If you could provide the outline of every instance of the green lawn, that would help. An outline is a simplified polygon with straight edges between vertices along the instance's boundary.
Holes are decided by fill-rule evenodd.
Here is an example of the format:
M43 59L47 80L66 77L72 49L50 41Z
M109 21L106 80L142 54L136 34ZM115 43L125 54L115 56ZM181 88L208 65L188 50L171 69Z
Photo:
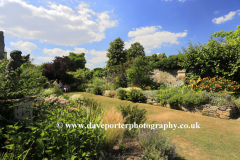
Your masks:
M175 129L177 130L169 129L165 130L166 134L172 139L172 142L175 142L179 151L180 156L190 160L240 160L240 121L232 120L228 120L209 117L181 111L141 103L135 103L128 101L119 100L119 99L100 96L84 92L71 92L69 93L64 93L65 95L80 94L87 98L91 98L91 97L101 103L103 107L111 108L112 107L117 107L121 105L137 105L141 109L145 109L148 111L147 118L147 123L151 123L155 120L155 124L168 124L168 123L180 125L181 124L195 124L197 121L200 125L200 129Z

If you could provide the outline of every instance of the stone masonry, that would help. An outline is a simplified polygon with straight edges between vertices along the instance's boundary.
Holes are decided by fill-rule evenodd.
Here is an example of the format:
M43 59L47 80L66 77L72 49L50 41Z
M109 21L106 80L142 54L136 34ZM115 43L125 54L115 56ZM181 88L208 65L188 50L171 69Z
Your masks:
M4 39L4 35L3 31L0 31L0 60L4 59L4 56L8 57L7 56L7 52L5 52L5 46Z
M150 77L154 79L154 81L159 82L174 83L181 78L185 77L186 71L184 70L169 70L155 69L152 76Z
M189 107L183 106L171 106L171 108L169 104L167 104L161 107L165 107L180 110L197 114L204 115L217 118L226 119L234 118L236 116L237 112L237 106L219 106L214 106L210 104L201 105L197 106L187 106ZM152 103L152 104L157 106L161 106L160 103L157 102L156 98L151 97L147 97L145 102L148 103Z

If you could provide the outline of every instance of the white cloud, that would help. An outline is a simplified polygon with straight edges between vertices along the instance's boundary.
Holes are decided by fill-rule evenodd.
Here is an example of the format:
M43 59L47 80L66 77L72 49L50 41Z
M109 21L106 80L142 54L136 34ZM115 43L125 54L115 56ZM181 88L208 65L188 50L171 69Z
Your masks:
M151 49L157 48L161 48L162 43L179 44L179 40L178 42L177 39L182 37L186 37L187 33L187 30L184 30L184 32L177 33L173 33L168 31L157 31L157 28L154 26L151 27L142 27L138 29L135 30L137 31L130 31L128 35L130 37L134 37L129 42L125 42L125 49L126 49L130 48L132 43L139 42L144 47L145 51L145 52L150 53L151 51Z
M96 42L101 41L105 36L104 31L108 28L114 27L118 25L118 20L110 20L109 11L101 12L97 13L90 9L88 4L84 2L80 2L80 4L76 7L77 11L76 13L72 8L62 5L58 5L53 2L47 2L47 7L45 8L41 6L37 7L27 3L22 0L9 0L7 1L0 1L0 21L5 23L1 23L0 30L3 30L6 36L11 37L17 37L25 39L38 39L42 42L45 42L60 45L75 46L87 43Z
M54 60L56 58L54 57L44 57L40 56L35 59L37 59L44 62L50 62Z
M94 64L99 64L104 63L110 58L106 57L106 55L107 51L95 51L93 48L90 52L90 54L95 56L97 56L87 61L90 62Z
M232 19L234 15L238 12L240 12L240 10L236 10L238 11L233 11L229 12L229 14L222 16L218 18L215 18L211 21L216 24L220 24L224 22Z
M157 30L159 29L155 26L150 26L152 27L141 27L136 29L136 31L131 31L128 33L128 37L133 37L146 35L152 33L153 33ZM163 27L159 26L157 27L161 28Z
M221 11L215 11L214 14L217 14Z
M70 51L71 50L64 50L60 48L49 49L45 48L43 49L43 53L47 54L51 56L68 56Z
M28 53L29 53L33 50L37 49L38 47L34 44L30 42L17 41L16 43L12 42L10 42L10 45L19 49L24 52L24 51Z
M95 68L97 67L94 67L94 65L90 63L86 63L85 66L87 68L91 70Z
M9 53L12 51L10 48L6 47L5 46L5 50L8 54Z
M179 2L185 2L185 0L179 0Z

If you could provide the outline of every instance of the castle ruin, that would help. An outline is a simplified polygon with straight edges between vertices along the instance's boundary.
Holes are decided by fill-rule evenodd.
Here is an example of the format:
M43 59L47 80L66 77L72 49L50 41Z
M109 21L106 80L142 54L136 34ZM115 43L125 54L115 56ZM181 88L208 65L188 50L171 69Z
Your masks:
M3 31L0 31L0 60L4 59L4 57L5 55L7 59L7 52L5 52L5 48L4 37Z

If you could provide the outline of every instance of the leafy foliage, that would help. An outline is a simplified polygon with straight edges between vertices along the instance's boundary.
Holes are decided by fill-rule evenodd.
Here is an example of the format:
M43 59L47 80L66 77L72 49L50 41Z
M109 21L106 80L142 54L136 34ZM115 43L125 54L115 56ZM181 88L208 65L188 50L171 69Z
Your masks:
M100 128L90 129L84 128L75 128L70 125L70 129L66 127L56 129L56 123L61 122L64 124L84 124L86 125L90 123L97 124L101 124L101 120L102 115L101 110L93 110L87 113L87 112L81 109L78 111L73 110L71 113L59 107L49 104L48 107L46 102L46 105L42 105L41 108L47 110L44 115L45 119L38 119L35 123L30 123L25 127L16 124L8 126L5 136L9 143L3 147L7 149L13 154L15 158L23 159L26 154L26 159L41 159L45 158L52 159L73 159L77 158L84 159L89 159L94 157L98 155L102 151L104 138L104 134ZM7 157L8 159L10 155L8 153Z
M171 55L167 58L162 58L162 60L155 62L154 66L157 68L166 69L181 69L184 67L179 66L179 64L181 61L181 59L183 55L180 53L177 55ZM164 55L163 57L165 57Z
M85 53L75 54L77 53L71 52L70 52L68 56L70 60L74 63L75 69L80 69L78 68L83 69L85 68L86 60L84 56L85 56Z
M179 65L183 67L188 71L191 70L202 78L207 77L224 77L231 80L236 81L239 79L240 55L240 45L233 45L229 43L225 44L227 45L222 45L216 41L215 40L211 40L205 45L201 45L197 46L197 45L193 46L190 42L189 48L187 49L182 48L184 53L183 55L180 59ZM236 39L235 41L238 41L238 44L239 44L240 39Z
M129 100L133 102L144 102L145 98L145 96L142 91L142 90L137 89L135 88L131 88L128 92L127 90L126 97L127 95L127 100Z
M127 51L122 49L124 48L124 41L119 37L117 38L112 42L110 42L110 46L106 55L109 59L107 62L107 66L106 67L108 68L115 65L119 65L121 61L121 63L122 63L126 62L127 58Z
M133 62L132 66L126 71L127 75L127 78L130 83L137 84L141 84L141 85L145 84L145 85L152 81L150 77L153 73L152 73L153 71L152 64L150 64L145 60L140 57L137 57Z
M121 104L118 108L118 110L120 110L123 116L123 118L126 118L126 120L124 124L134 124L134 122L137 124L141 124L145 123L146 119L146 116L147 110L143 109L139 109L138 106L139 105L133 106L131 107L130 105L126 106L121 106ZM138 130L138 128L133 128L132 126L132 129L127 130L132 134L134 135Z
M138 57L139 56L145 57L144 47L138 42L133 43L135 44L131 44L131 46L127 51L128 55L127 53L127 58L129 59Z
M98 95L102 95L102 91L103 92L100 86L95 86L97 87L94 87L92 91L94 93L92 94Z
M127 98L126 92L127 93L128 92L123 89L120 89L117 93L119 99L124 100L128 99Z
M68 71L76 71L75 66L74 68L75 64L66 56L62 56L64 57L55 57L55 60L51 63L44 64L44 68L43 75L47 77L49 80L53 80L57 79L61 80L65 83L69 84L73 82L73 77L67 74Z
M159 129L149 130L151 129L147 128L141 130L138 135L137 138L140 143L141 147L145 150L143 160L149 160L149 159L153 160L157 160L161 159L166 160L172 160L177 156L177 152L176 145L171 143L170 139L168 139L166 135L164 135L162 131Z
M223 91L232 92L236 92L238 90L239 92L239 86L236 81L234 81L228 80L223 77L215 78L211 78L207 77L209 78L204 78L200 80L199 84L197 85L197 89L200 89L208 92L212 91L213 92L219 92Z

